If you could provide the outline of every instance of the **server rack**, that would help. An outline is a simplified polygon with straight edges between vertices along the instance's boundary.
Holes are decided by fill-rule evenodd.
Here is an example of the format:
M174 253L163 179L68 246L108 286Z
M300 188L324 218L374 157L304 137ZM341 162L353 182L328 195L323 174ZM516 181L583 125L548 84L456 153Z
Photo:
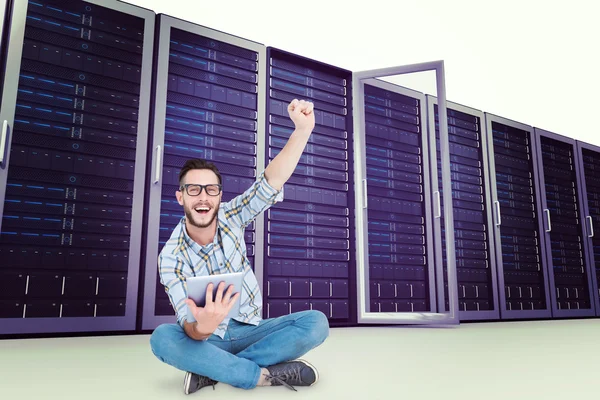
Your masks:
M295 126L288 116L287 104L295 98L310 100L315 104L316 125L297 167L285 186L284 200L267 211L265 222L265 270L264 279L265 317L273 317L309 309L320 310L328 317L332 326L352 324L356 322L356 304L351 300L355 287L354 236L353 155L351 97L351 72L273 48L267 48L269 74L265 89L268 97L266 127L268 147L265 157L265 166L282 150Z
M436 72L437 95L440 100L441 134L440 146L443 166L442 187L450 187L447 110L446 105L443 62L426 63L353 73L353 95L355 143L355 161L357 240L357 283L358 323L445 324L459 322L454 235L450 189L443 192L448 206L443 210L448 226L446 232L449 288L446 295L443 287L436 284L436 276L443 273L441 260L435 260L433 222L442 217L440 208L432 204L433 193L438 192L438 182L433 180L430 171L431 160L435 160L436 144L428 141L425 95L384 81L378 78L402 74L432 70ZM446 312L437 307L438 300L444 304L446 296L450 306Z
M0 161L0 203L2 207L0 242L0 333L19 333L135 330L141 236L146 148L155 14L142 8L116 2L57 0L16 1L12 2L10 34L0 116L3 125Z
M368 198L368 246L371 312L421 312L435 309L435 290L434 269L426 267L434 261L432 218L427 194L431 191L427 165L430 156L427 152L427 137L426 102L423 94L375 81L369 81L364 85L366 176Z
M488 141L488 156L494 213L494 235L496 254L501 318L506 319L533 318L548 318L552 316L552 311L550 299L547 262L545 256L547 239L544 234L541 197L543 196L542 189L538 180L540 165L533 128L524 124L491 114L485 113Z
M148 225L146 245L146 256L142 329L152 329L162 323L173 322L175 313L158 275L157 258L173 229L183 216L183 211L175 196L178 186L180 169L188 158L203 158L215 163L223 176L223 201L227 202L250 187L264 167L264 129L265 101L259 92L265 81L265 49L263 45L165 15L158 15L159 31L157 49L156 86L152 140L153 152L149 188ZM263 217L261 214L246 230L245 239L249 257L260 285L262 278L262 257Z
M539 185L541 189L541 198L544 215L544 232L546 239L546 252L553 317L591 316L595 314L591 270L592 261L588 252L589 242L585 236L585 205L580 186L579 154L576 150L576 141L535 127L535 136L537 143L537 152L540 163Z
M215 161L225 174L224 202L245 189L281 148L293 127L284 106L294 97L312 99L317 107L317 126L299 165L285 190L286 201L274 207L246 230L246 245L264 295L265 318L305 309L319 309L329 316L332 325L351 325L357 322L413 322L458 321L452 310L453 296L462 319L518 318L600 316L600 277L596 263L600 247L594 228L600 217L600 186L595 177L600 164L600 148L498 117L484 113L447 102L448 173L454 194L446 194L437 98L371 79L371 71L356 73L163 15L159 17L156 99L150 95L155 13L123 3L94 0L17 0L0 5L0 31L5 33L0 52L7 57L3 74L0 144L0 260L0 333L19 333L130 330L135 326L140 254L146 253L143 329L151 329L163 322L173 322L173 312L157 275L156 257L182 213L174 196L179 168L187 158L200 157ZM149 186L150 216L146 247L142 251L142 202L146 178ZM150 152L146 135L151 101L156 108ZM472 153L477 166L461 162L460 148ZM479 228L458 216L477 211ZM446 284L456 267L457 288ZM397 219L384 223L384 212ZM445 230L449 214L454 228ZM451 199L452 209L446 209L444 199ZM486 235L493 221L494 235Z
M493 236L487 143L484 116L484 112L447 101L450 162L450 171L452 183L452 191L459 304L461 320L470 320L499 319L498 291L494 241ZM432 179L442 186L442 166L440 150L439 120L437 98L428 94L427 99L429 141L436 144L436 157L432 159ZM448 284L444 217L434 221L434 234L436 246L436 258L442 260L444 267L443 276L438 275L438 285L443 286L446 294L446 301L437 305L442 309L448 310ZM441 188L434 196L433 202L443 210L443 191Z
M577 141L577 153L579 157L579 171L581 196L582 200L582 212L585 217L586 223L586 232L584 240L587 242L590 265L590 278L593 290L596 315L600 317L600 235L596 234L595 229L599 229L600 225L600 173L600 147Z

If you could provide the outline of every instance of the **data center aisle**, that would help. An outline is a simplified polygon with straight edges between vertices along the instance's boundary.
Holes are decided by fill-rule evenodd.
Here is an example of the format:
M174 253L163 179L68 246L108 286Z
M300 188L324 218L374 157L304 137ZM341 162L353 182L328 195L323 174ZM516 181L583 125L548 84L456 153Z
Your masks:
M283 387L259 388L248 392L219 383L214 391L209 387L188 397L182 393L183 373L162 364L150 353L147 335L106 337L0 341L0 356L2 367L0 379L0 396L3 400L22 399L108 399L112 400L129 399L159 400L176 399L345 399L546 399L584 398L597 392L597 360L600 353L600 319L587 320L470 324L448 329L380 328L332 329L330 337L323 346L310 352L306 358L317 366L321 374L321 381L313 388L299 388L297 394Z

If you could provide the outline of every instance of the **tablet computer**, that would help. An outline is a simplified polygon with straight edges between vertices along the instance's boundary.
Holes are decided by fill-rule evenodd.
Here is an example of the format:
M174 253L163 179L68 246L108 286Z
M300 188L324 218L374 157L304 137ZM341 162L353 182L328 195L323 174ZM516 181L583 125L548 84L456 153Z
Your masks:
M208 284L213 282L213 301L215 300L219 285L221 282L225 283L223 291L223 296L227 291L229 285L233 285L233 290L232 295L241 291L244 276L244 272L230 273L214 275L198 276L186 278L188 298L192 299L197 306L204 307L206 302L206 295ZM240 302L240 296L237 300L226 317L233 318L239 316ZM187 306L187 320L190 324L196 321L189 307Z

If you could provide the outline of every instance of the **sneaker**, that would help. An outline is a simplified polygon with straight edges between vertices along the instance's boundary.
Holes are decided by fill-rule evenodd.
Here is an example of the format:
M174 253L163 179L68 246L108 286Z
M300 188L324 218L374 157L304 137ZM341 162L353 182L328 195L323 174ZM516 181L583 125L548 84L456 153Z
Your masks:
M201 389L206 386L212 385L215 391L215 386L218 382L204 376L198 375L187 371L184 380L184 391L186 395L191 394Z
M303 360L295 360L293 361L285 362L265 368L269 371L269 375L266 376L266 380L270 382L272 386L278 386L282 385L287 387L292 390L297 391L293 386L313 386L318 380L319 376L315 367Z

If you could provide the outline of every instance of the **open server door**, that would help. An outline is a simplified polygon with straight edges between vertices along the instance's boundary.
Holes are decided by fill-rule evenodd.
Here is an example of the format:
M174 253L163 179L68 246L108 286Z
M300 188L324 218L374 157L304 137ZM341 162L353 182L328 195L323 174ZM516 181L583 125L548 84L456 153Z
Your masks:
M459 322L454 235L454 221L452 217L452 207L447 113L443 61L353 73L354 108L356 205L357 245L357 275L358 323L420 324L427 325L455 324ZM446 297L443 286L436 284L436 276L443 275L442 260L434 258L434 246L433 221L442 217L441 205L434 194L439 193L437 181L432 181L430 170L435 163L436 145L428 141L425 95L376 79L385 77L422 71L435 71L440 120L440 150L442 167L442 180L444 207L448 292ZM437 305L439 298L443 305L448 297L448 311L440 310Z

